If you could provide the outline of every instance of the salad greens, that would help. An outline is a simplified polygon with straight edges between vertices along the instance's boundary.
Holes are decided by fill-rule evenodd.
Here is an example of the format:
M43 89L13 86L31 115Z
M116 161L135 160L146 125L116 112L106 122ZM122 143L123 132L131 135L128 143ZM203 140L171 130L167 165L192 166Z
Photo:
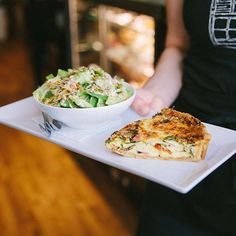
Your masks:
M125 85L123 80L116 77L112 78L109 74L97 66L92 66L88 67L80 67L77 69L73 69L63 70L59 69L55 77L52 73L46 77L46 81L43 85L38 88L33 92L33 96L40 102L45 104L58 107L71 108L86 108L106 106L118 103L127 99L132 96L133 92Z

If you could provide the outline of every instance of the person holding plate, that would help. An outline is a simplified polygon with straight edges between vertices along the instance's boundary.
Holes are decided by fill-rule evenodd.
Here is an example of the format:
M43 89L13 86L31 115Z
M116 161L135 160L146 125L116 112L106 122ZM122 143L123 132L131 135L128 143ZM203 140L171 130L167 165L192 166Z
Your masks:
M167 34L165 48L157 64L154 74L143 88L139 89L135 100L132 106L135 111L142 115L150 114L154 111L159 111L163 108L174 106L176 110L187 112L205 122L236 130L236 10L236 2L232 0L166 0L167 18ZM202 236L217 235L236 235L236 163L235 158L231 158L188 193L184 195L152 182L148 182L137 232L137 236L172 235Z

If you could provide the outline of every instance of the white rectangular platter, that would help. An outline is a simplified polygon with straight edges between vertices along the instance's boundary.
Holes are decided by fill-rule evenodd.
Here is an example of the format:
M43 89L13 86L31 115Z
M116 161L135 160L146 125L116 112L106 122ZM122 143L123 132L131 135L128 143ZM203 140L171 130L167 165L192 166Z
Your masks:
M57 144L67 149L106 164L125 171L147 179L158 183L181 193L186 193L198 184L202 180L232 156L236 151L236 131L208 124L206 124L208 131L212 134L212 139L209 146L205 160L196 163L192 162L156 160L148 159L137 159L119 156L107 150L104 145L105 140L114 132L133 120L137 120L142 118L130 109L126 112L115 122L101 129L95 130L75 130L64 126L61 130L55 132L48 138L43 135L36 121L41 116L40 112L36 106L32 97L30 97L0 108L0 123L36 136Z

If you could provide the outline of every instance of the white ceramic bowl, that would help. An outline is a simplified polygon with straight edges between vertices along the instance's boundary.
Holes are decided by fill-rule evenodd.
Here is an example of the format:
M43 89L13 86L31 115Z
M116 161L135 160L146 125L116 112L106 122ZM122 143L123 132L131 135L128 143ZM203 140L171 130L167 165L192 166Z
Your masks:
M126 100L116 104L107 106L91 108L65 108L57 107L46 105L40 102L35 98L36 104L40 110L48 114L53 118L62 122L67 126L74 128L83 129L91 129L99 127L104 126L109 122L116 119L124 112L129 108L133 101L135 97L136 93L135 89L129 84L125 82L125 86L129 87L133 91L133 95Z

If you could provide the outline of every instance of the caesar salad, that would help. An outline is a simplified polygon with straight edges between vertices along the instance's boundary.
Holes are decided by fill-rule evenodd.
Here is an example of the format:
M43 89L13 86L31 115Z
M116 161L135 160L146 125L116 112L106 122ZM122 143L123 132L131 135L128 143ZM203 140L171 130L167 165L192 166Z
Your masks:
M113 77L108 73L101 68L97 66L92 66L86 67L84 66L77 69L73 69L63 70L59 69L56 75L51 74L46 77L46 82L34 91L33 94L36 100L44 104L57 107L70 108L87 108L107 106L115 104L126 100L133 95L132 90L127 86L125 86L125 81L117 76Z

